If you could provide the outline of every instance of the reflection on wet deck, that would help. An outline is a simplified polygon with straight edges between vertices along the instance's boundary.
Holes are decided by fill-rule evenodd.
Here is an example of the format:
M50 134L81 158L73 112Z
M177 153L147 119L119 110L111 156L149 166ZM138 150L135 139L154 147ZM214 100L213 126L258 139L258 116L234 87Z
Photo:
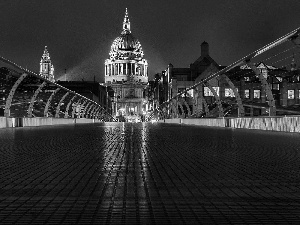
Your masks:
M282 133L197 127L165 124L129 123L107 123L71 126L59 126L32 128L0 129L0 224L9 224L13 223L26 224L34 223L75 224L123 224L155 224L239 223L291 223L299 221L300 199L299 177L300 168L299 135Z

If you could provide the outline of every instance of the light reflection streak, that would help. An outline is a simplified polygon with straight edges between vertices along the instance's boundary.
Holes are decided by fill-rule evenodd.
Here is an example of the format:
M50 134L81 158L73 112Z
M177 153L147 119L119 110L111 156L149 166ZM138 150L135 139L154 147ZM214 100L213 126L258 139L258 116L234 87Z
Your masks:
M120 161L124 153L125 149L125 127L124 123L121 124L119 123L112 126L104 126L104 135L103 139L105 144L105 147L103 156L103 160L104 164L102 170L102 171L106 171L105 174L108 174L113 173L119 170L120 165ZM124 163L123 161L122 164Z
M142 168L145 173L145 177L148 177L148 172L147 174L148 168L147 162L148 160L148 151L147 147L148 141L148 128L144 125L147 124L143 122L142 124L141 135L141 146L140 150L141 160L141 164Z

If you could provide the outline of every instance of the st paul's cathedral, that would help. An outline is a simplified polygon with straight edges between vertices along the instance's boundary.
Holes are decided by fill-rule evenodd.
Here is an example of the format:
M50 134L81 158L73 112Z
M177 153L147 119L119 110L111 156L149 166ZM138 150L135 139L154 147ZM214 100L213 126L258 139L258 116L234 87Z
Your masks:
M105 84L113 89L114 93L113 108L113 116L123 116L128 119L128 117L141 117L147 110L146 100L143 96L144 90L148 82L148 64L146 59L144 59L144 54L140 42L132 34L127 8L126 10L121 35L113 41L109 55L109 59L105 59Z

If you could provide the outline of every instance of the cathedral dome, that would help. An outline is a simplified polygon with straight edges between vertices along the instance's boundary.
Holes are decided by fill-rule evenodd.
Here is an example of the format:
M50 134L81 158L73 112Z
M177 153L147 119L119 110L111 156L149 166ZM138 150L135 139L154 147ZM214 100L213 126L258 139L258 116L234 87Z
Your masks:
M143 58L143 53L141 45L139 41L131 34L130 25L127 9L126 10L125 16L123 24L123 30L121 33L121 35L114 40L111 46L111 50L109 54L111 59L113 60L120 59L139 59Z
M129 21L127 9L126 8L125 17L123 23L123 28L121 33L113 42L109 54L109 59L105 59L105 83L112 84L126 84L126 82L133 83L146 84L148 81L148 63L146 59L144 59L144 54L140 42L132 34L130 28L130 21Z

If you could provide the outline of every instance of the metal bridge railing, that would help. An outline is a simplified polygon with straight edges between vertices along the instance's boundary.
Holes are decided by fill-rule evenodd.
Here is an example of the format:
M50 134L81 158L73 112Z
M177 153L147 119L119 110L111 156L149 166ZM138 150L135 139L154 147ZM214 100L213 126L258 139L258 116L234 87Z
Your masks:
M96 102L89 99L81 95L62 86L45 79L42 77L14 63L7 59L0 57L0 61L3 65L0 69L0 116L11 117L44 117L67 118L86 118L97 119L103 121L114 121L114 118L100 105Z

